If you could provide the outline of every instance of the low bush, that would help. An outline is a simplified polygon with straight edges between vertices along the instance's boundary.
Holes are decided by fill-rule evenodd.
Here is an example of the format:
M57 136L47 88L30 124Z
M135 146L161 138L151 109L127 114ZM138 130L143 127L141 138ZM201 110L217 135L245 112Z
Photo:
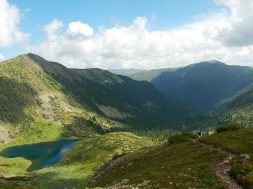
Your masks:
M177 144L188 141L194 139L198 138L196 137L198 136L191 134L193 133L180 133L182 134L177 134L172 136L168 138L167 143L170 144Z
M225 189L225 188L221 182L222 181L217 182L217 177L214 172L213 172L209 170L206 170L202 172L201 175L202 180L204 185L205 186L209 188L221 189Z
M242 161L242 159L238 159L240 158L236 159L235 159L232 164L232 167L229 173L230 173L231 176L246 189L252 189L253 183L253 163L252 161L248 161L246 160Z
M232 124L228 125L224 125L220 126L216 129L217 133L219 133L229 131L239 130L240 129L245 128L245 126L240 124Z

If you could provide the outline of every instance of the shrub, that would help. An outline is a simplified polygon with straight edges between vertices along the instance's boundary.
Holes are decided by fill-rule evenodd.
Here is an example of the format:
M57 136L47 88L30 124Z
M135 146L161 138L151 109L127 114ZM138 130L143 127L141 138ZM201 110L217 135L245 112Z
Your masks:
M231 176L246 189L252 189L253 183L253 173L252 175L253 169L253 163L252 161L244 160L242 162L242 159L238 158L232 162L232 167L229 173L230 173Z
M217 178L216 174L213 172L209 170L206 170L202 172L201 175L202 180L204 185L205 186L209 188L218 189L225 189L225 188L221 182L219 181L217 182L218 179Z
M229 131L239 130L240 129L245 128L245 126L240 124L232 124L228 125L224 125L220 126L216 129L217 133L219 133Z
M168 138L167 143L170 144L177 144L188 141L194 139L198 138L197 137L191 133L180 133L182 134L177 134L172 136Z

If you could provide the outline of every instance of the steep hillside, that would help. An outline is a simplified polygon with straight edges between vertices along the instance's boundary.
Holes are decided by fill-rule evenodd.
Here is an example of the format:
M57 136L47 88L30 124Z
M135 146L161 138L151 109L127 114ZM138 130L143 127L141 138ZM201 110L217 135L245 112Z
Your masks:
M252 89L242 94L236 98L229 104L228 109L240 109L253 108L253 91Z
M0 156L0 188L56 188L85 186L93 174L95 170L114 157L129 152L134 151L140 148L155 144L146 137L140 137L130 133L107 133L116 130L127 130L131 125L124 124L122 120L125 118L125 113L120 108L129 99L131 94L124 96L124 87L132 86L128 82L134 82L133 86L140 85L140 89L150 93L147 89L151 89L151 94L158 98L163 98L167 103L167 98L162 95L152 85L129 81L103 70L94 69L90 70L75 70L69 69L57 63L49 62L37 55L30 54L19 56L13 59L6 61L0 63L0 146L1 153L9 147L15 147L21 145L31 145L43 142L55 142L61 139L79 139L78 145L64 158L61 163L39 170L31 172L28 170L31 166L31 161L20 157L13 159ZM137 117L132 120L139 120L138 116L146 116L143 114L138 114L138 111L130 111L126 113ZM109 108L111 115L120 117L119 121L114 121L112 117L107 115L109 105L119 108ZM117 87L123 83L128 83L118 91L113 87ZM160 107L156 113L161 112L164 107ZM115 95L115 106L113 99ZM107 112L103 114L104 108ZM49 152L56 150L52 148ZM153 103L158 103L156 99ZM135 87L134 90L140 90ZM118 97L122 95L122 99ZM134 107L138 109L138 105ZM144 121L145 117L141 117Z
M228 106L226 110L226 112L230 113L231 114L234 121L235 122L242 123L248 126L252 126L253 124L253 91L252 89L242 94L233 100Z
M19 134L23 135L27 134L39 125L57 125L62 131L55 133L55 137L60 136L65 128L67 133L68 128L67 126L75 123L78 118L81 118L91 123L91 127L95 127L97 126L105 130L111 127L124 127L119 123L115 122L97 114L88 108L84 107L68 92L63 92L66 88L49 74L45 70L53 72L59 72L63 73L65 78L71 81L74 81L75 74L68 73L68 69L57 64L51 64L43 62L38 63L28 55L23 55L16 58L0 63L0 81L1 85L0 90L0 126L4 135L1 135L1 142L5 142L9 140ZM83 129L86 130L86 126L79 129Z
M253 79L253 70L251 67L235 66L230 66L217 61L211 61L191 65L183 68L180 68L172 72L163 72L160 76L156 78L151 81L158 89L168 96L176 98L181 101L191 106L197 110L206 112L211 111L224 109L228 103L232 101L235 97L246 91L252 87Z
M251 189L253 185L253 163L252 158L253 150L252 146L253 134L253 128L233 131L229 131L208 136L196 141L181 135L169 139L168 142L161 146L138 151L110 162L110 166L104 166L97 174L90 186L95 187L99 187L112 186L119 187L159 188L178 188L182 189L195 188L218 189L225 188L232 183L233 178L247 189ZM231 170L227 173L220 173L224 166ZM225 177L232 180L223 180ZM222 178L217 176L224 174Z
M173 99L168 98L166 97L148 82L139 82L126 77L112 74L110 72L98 69L87 69L85 70L69 69L59 64L46 61L40 57L30 54L29 57L35 62L43 68L45 72L62 86L61 91L68 95L72 96L78 103L106 117L135 127L140 129L154 127L164 127L169 127L168 123L170 123L183 116L186 116L192 113L189 108Z
M177 124L180 118L193 114L189 108L173 99L168 98L160 92L148 82L139 82L123 76L115 75L107 71L96 69L79 70L75 69L69 69L58 63L48 61L34 54L20 55L16 58L0 63L0 111L1 129L5 134L0 138L2 142L9 140L19 133L25 132L33 127L36 127L35 123L39 121L51 123L55 125L63 126L61 133L68 136L89 133L104 133L113 130L141 130L151 128L171 128L180 129L181 125ZM81 127L82 124L87 127Z

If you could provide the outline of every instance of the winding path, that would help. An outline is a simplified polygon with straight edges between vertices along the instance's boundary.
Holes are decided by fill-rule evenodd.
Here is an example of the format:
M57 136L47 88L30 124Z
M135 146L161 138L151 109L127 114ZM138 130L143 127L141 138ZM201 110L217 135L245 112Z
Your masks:
M234 179L230 177L229 172L231 168L230 163L233 158L237 156L237 155L225 149L219 148L218 149L215 145L207 143L200 141L196 141L205 147L216 150L217 151L225 155L226 157L222 160L216 162L211 165L212 170L213 170L223 183L228 189L243 189Z

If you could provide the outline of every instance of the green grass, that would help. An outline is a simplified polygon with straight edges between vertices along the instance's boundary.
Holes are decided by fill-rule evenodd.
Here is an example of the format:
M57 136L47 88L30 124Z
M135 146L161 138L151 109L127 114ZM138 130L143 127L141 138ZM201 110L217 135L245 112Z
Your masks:
M213 135L207 136L209 137L202 138L203 141L213 144L219 147L227 149L235 153L240 154L248 154L253 157L253 128L244 128L246 129L242 129L233 131L218 133Z
M141 186L142 182L148 181L149 187L154 188L201 188L224 188L215 175L210 169L210 164L218 159L222 158L222 155L212 149L208 149L196 143L190 141L172 145L166 144L162 146L151 149L142 150L126 156L125 160L107 171L103 176L90 186L96 186L101 187L110 186L120 182L125 179L129 180L128 186L140 186L140 188L145 188L148 186Z
M203 138L202 140L208 143L211 143L218 147L224 148L239 155L241 154L245 154L249 155L250 159L249 160L245 159L242 157L238 157L233 160L232 164L232 168L230 172L231 175L243 186L250 189L253 185L253 128L244 128L246 129L242 129L233 131L229 131L216 134Z
M29 182L25 182L26 186L29 183L34 186L38 187L60 189L66 187L70 187L83 188L87 185L95 171L105 163L110 160L114 157L126 153L132 152L144 147L153 146L155 144L145 137L140 137L131 133L123 132L121 133L112 133L104 135L95 135L88 137L88 136L79 141L75 148L68 153L67 153L63 160L58 164L39 170L28 173L26 170L30 165L30 162L26 160L21 158L11 159L4 158L0 158L0 170L5 170L5 175L26 176L30 179ZM10 181L9 186L15 185L18 182ZM18 185L22 186L22 182L20 180ZM18 141L20 143L26 141ZM0 186L1 189L1 183Z
M29 123L29 129L25 130L22 130L16 138L12 141L4 145L0 146L0 150L7 147L18 145L26 144L30 144L42 142L51 141L55 140L61 137L61 128L59 125L49 122L47 122L43 120L38 120L33 123Z
M197 136L192 134L193 133L182 133L180 134L176 134L168 138L167 143L170 144L177 144L182 143L184 142L193 140L197 138Z
M217 133L229 131L233 131L245 128L245 126L240 124L225 124L227 125L222 125L220 126L216 129Z

